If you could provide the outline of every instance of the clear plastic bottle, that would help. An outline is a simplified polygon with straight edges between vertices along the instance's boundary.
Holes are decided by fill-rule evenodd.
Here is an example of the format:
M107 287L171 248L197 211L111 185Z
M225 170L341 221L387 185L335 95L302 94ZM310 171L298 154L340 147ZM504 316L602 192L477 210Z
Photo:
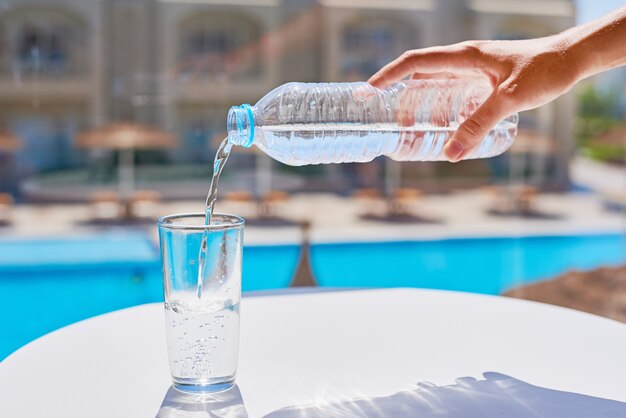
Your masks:
M227 127L229 140L232 144L247 147L255 145L271 157L283 163L296 166L309 164L355 162L367 162L382 154L398 161L433 161L446 159L443 153L444 145L467 116L472 114L491 92L491 86L474 80L448 79L444 80L408 80L397 83L385 89L378 89L365 82L343 83L286 83L268 93L255 106L245 105L232 107L228 115ZM517 131L518 116L515 114L501 121L465 159L484 158L501 154L511 146Z

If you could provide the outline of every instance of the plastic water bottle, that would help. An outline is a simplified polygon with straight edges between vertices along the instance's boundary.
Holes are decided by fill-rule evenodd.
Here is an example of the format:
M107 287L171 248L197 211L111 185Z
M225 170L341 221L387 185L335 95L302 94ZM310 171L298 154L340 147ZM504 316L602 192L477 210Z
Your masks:
M446 159L443 153L444 146L458 126L479 107L491 93L491 86L472 80L449 79L445 80L408 80L397 83L385 89L378 89L365 82L343 83L286 83L268 93L254 107L246 104L230 108L227 122L228 140L232 144L247 147L255 145L272 158L286 164L294 166L325 163L366 162L383 155L399 161L433 161ZM501 154L511 146L517 131L518 116L515 114L501 121L465 159L492 157Z

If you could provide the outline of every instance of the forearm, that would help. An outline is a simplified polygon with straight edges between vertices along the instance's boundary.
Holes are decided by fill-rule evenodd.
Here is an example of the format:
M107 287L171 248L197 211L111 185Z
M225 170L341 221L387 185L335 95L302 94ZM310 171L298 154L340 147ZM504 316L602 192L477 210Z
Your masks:
M578 71L578 79L582 79L613 68L626 64L626 5L617 10L601 18L587 24L575 27L557 35L563 45L570 62Z

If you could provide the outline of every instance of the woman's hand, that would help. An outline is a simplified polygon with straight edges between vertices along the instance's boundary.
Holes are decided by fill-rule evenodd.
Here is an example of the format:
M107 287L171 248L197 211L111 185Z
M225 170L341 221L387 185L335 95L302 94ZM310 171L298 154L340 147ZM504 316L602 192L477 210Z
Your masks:
M493 92L483 104L463 122L444 149L445 156L451 161L459 161L475 147L500 120L516 112L537 107L549 102L570 89L581 76L581 71L568 53L568 46L559 36L554 37L513 41L471 41L443 47L437 47L408 51L370 78L369 82L376 87L382 88L394 83L410 75L414 78L455 77L482 75L487 78L493 87Z

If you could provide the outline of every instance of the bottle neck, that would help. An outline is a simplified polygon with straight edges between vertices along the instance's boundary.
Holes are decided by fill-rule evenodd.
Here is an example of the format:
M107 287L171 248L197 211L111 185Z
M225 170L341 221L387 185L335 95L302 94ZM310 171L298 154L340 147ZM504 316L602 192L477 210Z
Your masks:
M255 123L253 107L248 104L242 104L244 105L231 107L228 113L227 120L227 125L228 139L230 143L247 148L253 144L255 132Z

